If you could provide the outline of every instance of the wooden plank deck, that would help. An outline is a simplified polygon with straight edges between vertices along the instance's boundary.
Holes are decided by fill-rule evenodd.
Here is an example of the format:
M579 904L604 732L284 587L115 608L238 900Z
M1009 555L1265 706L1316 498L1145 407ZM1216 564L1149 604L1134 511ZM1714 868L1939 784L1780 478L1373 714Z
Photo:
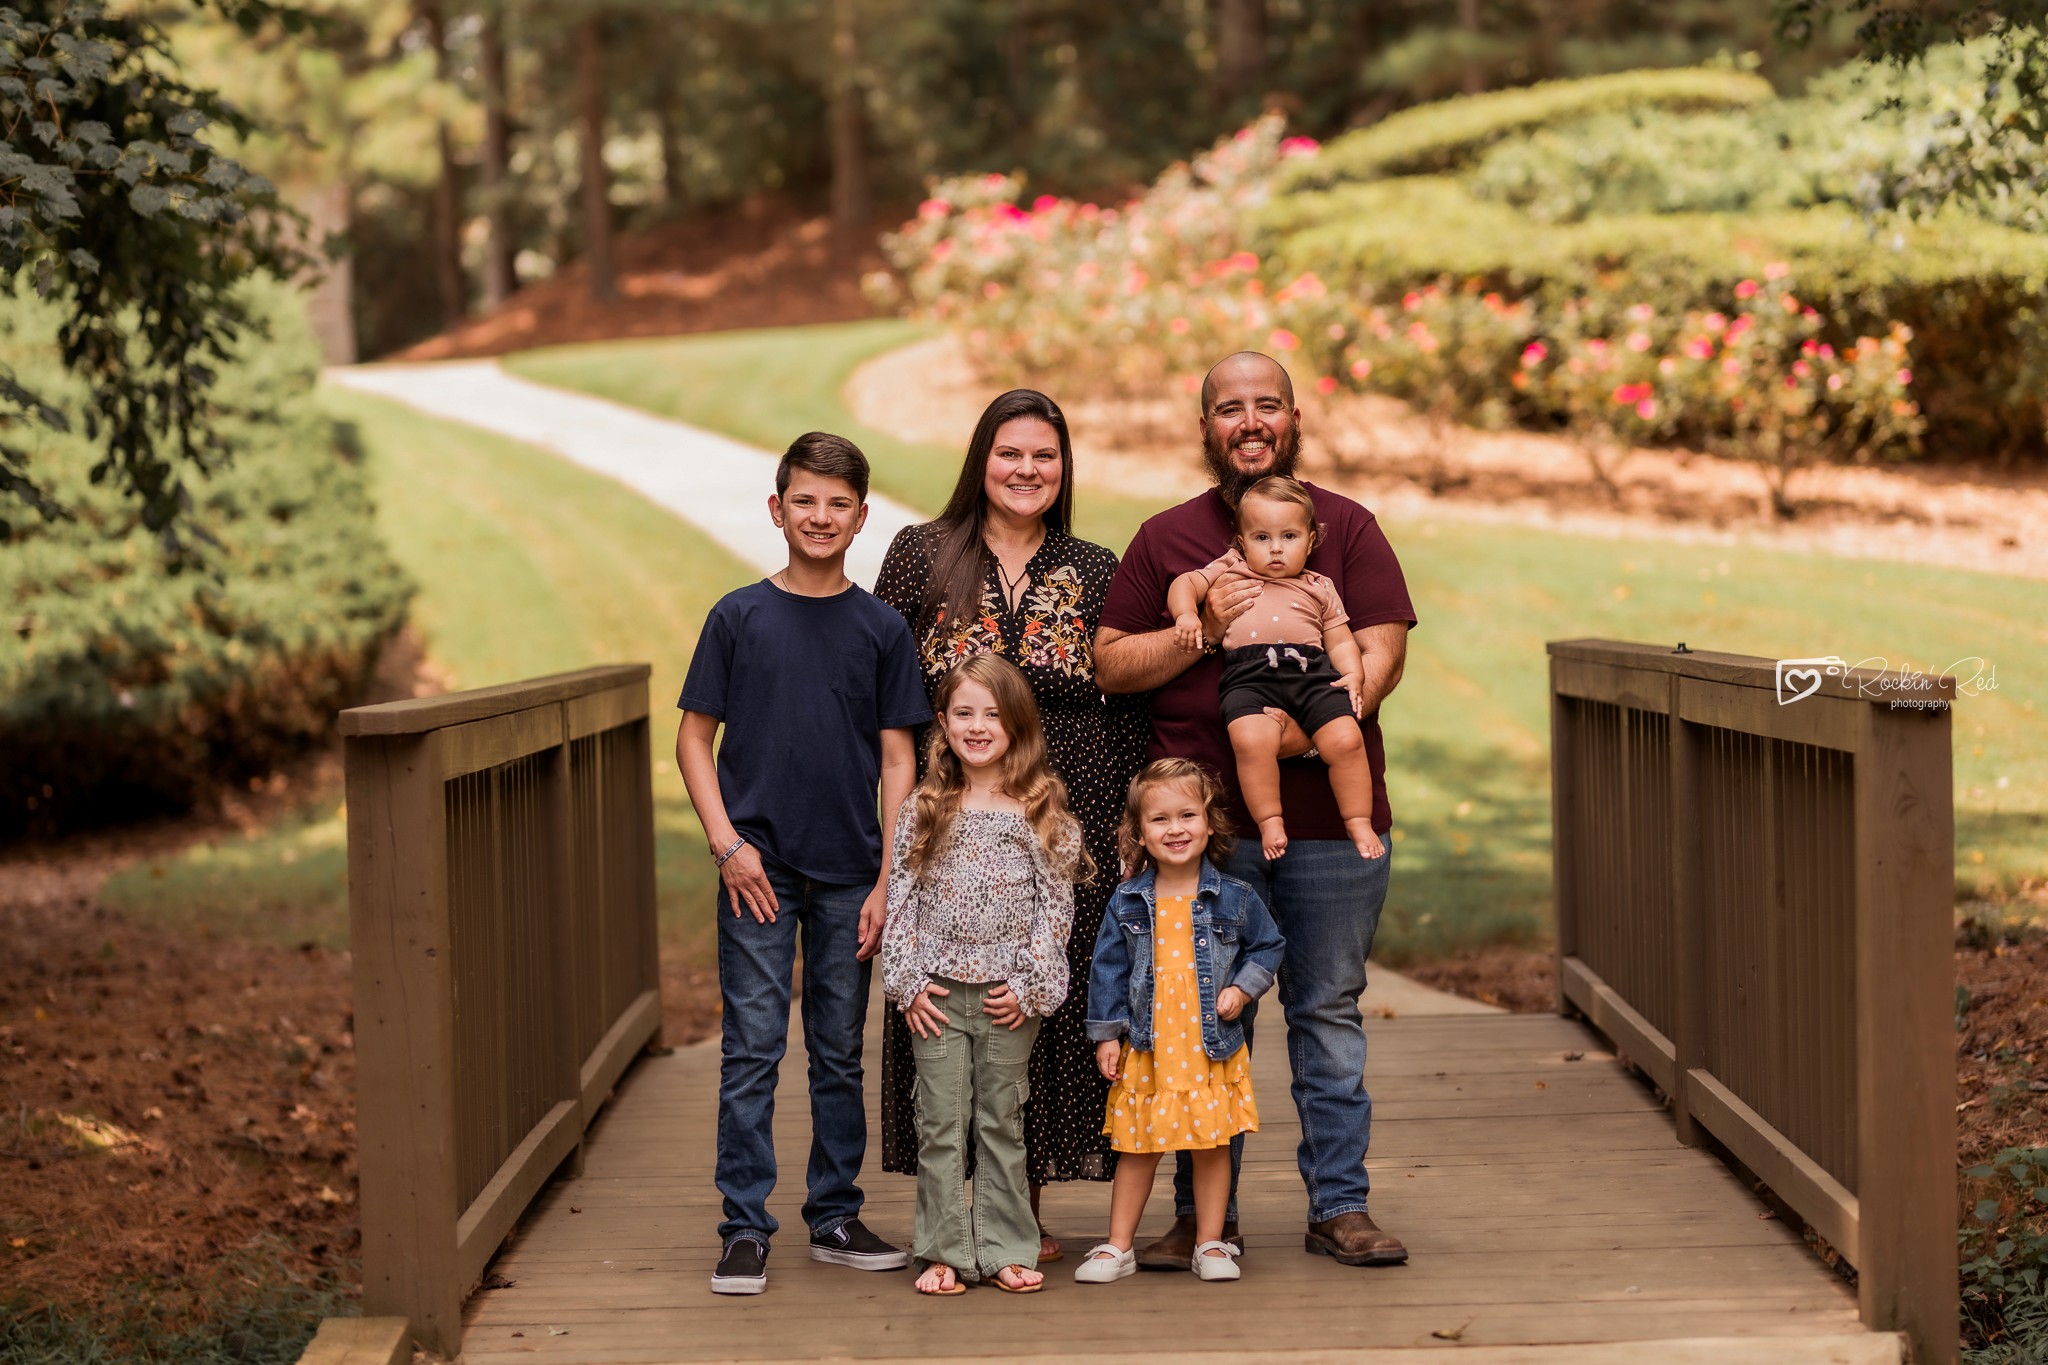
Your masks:
M1677 1145L1668 1115L1586 1027L1550 1016L1479 1015L1368 1020L1375 1119L1371 1157L1376 1218L1410 1245L1412 1261L1401 1269L1351 1269L1301 1251L1304 1206L1278 1010L1270 1011L1253 1070L1266 1128L1249 1143L1240 1196L1248 1250L1239 1284L1204 1284L1185 1274L1143 1274L1110 1286L1075 1285L1071 1265L1107 1226L1107 1186L1075 1183L1048 1189L1045 1219L1070 1249L1036 1297L978 1291L948 1300L917 1297L907 1273L865 1273L809 1261L799 1210L808 1130L800 1040L785 1061L776 1132L782 1179L771 1206L781 1223L765 1295L721 1298L708 1292L720 1203L712 1183L718 1058L716 1041L639 1061L592 1132L583 1175L548 1189L494 1266L513 1287L477 1293L466 1310L464 1361L682 1362L686 1360L1176 1358L1245 1362L1283 1352L1303 1361L1407 1360L1421 1349L1459 1348L1484 1361L1897 1361L1896 1339L1861 1333L1854 1296L1713 1157ZM871 1146L865 1219L880 1235L909 1244L914 1181L880 1173ZM1145 1236L1171 1219L1164 1174L1146 1218ZM876 1048L870 1036L869 1107L876 1105ZM1589 1343L1661 1343L1594 1350Z

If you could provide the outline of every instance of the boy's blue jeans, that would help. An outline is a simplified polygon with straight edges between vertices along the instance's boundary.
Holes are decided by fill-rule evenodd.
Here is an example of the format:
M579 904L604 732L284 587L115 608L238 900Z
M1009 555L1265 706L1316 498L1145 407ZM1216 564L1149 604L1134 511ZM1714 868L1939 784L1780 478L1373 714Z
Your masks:
M1367 1043L1358 1002L1366 983L1366 965L1388 889L1391 852L1367 862L1349 841L1294 841L1280 860L1270 863L1261 858L1256 840L1241 840L1225 870L1259 890L1287 941L1277 988L1286 1023L1292 1094L1302 1125L1297 1161L1307 1190L1310 1222L1367 1209L1369 1179L1364 1162L1370 1139L1371 1101L1363 1081ZM1191 1162L1184 1152L1176 1157L1174 1183L1176 1216L1194 1215ZM1241 1134L1231 1142L1232 1180L1227 1220L1237 1219L1236 1191L1244 1139ZM1252 1041L1252 1008L1244 1013L1247 1046Z
M743 1235L767 1245L779 1225L765 1207L777 1176L772 1126L777 1076L786 1049L794 962L800 933L803 962L802 1003L813 1133L802 1216L812 1232L830 1232L859 1214L864 1196L855 1182L864 1158L867 1136L863 1089L862 1047L872 963L857 961L859 911L873 884L843 885L815 881L763 854L763 865L780 905L773 923L759 923L742 904L738 917L723 886L718 895L718 960L724 1013L715 1177L726 1215L718 1230L722 1246Z

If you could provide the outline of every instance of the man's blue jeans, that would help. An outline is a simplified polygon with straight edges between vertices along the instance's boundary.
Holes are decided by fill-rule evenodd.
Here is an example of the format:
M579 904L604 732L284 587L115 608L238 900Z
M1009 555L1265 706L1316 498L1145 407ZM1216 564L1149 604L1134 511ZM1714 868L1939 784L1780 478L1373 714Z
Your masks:
M1285 1018L1292 1093L1303 1131L1297 1159L1308 1194L1310 1222L1368 1208L1369 1178L1363 1163L1370 1141L1371 1101L1363 1080L1367 1045L1358 1001L1366 982L1365 968L1387 893L1392 852L1367 862L1349 841L1294 841L1276 863L1262 859L1256 839L1242 839L1225 870L1253 886L1264 898L1287 942L1277 988ZM1177 1156L1174 1183L1176 1216L1194 1214L1191 1165L1186 1153ZM1232 1140L1232 1190L1227 1219L1237 1219L1236 1190L1244 1137ZM1253 1033L1250 1008L1245 1013L1248 1046Z
M813 1232L830 1232L859 1214L864 1196L856 1183L867 1141L861 1054L872 963L857 961L859 911L873 884L843 885L815 881L764 855L763 864L780 906L774 923L759 923L743 905L737 918L723 886L718 897L718 962L724 1012L715 1180L723 1198L722 1246L743 1235L767 1244L779 1225L765 1207L778 1175L772 1131L777 1074L786 1049L794 962L800 933L803 963L802 1004L813 1134L802 1217Z

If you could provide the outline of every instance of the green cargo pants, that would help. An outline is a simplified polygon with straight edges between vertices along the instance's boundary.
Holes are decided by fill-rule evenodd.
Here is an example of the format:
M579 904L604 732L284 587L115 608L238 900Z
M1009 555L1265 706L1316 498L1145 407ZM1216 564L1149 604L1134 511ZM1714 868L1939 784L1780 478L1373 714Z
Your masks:
M920 1142L913 1256L920 1266L939 1263L953 1267L964 1284L995 1275L1005 1265L1036 1269L1039 1237L1029 1202L1023 1134L1023 1107L1028 1094L1028 1059L1041 1020L1029 1017L1014 1030L998 1025L982 1011L984 998L995 983L969 984L943 979L934 982L951 993L931 997L948 1019L938 1038L912 1036L916 1068L915 1107ZM974 1198L970 1209L965 1186L970 1122L975 1156Z

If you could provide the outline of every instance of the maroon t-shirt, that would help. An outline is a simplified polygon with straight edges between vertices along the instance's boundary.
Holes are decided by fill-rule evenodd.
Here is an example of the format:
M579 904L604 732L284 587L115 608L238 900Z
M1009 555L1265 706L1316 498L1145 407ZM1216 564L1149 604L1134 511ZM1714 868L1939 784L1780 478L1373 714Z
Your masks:
M1215 489L1146 520L1126 551L1107 594L1099 625L1128 634L1150 633L1173 625L1166 603L1169 585L1179 574L1204 567L1227 547L1234 533L1231 511ZM1351 630L1392 622L1416 623L1401 566L1372 513L1355 501L1311 484L1310 488L1325 534L1306 566L1332 580L1349 616ZM1150 757L1178 756L1196 761L1220 776L1241 832L1253 828L1237 787L1234 758L1220 710L1221 656L1204 655L1152 695ZM1334 840L1347 838L1323 763L1311 758L1280 763L1283 808L1291 839ZM1373 826L1382 835L1391 828L1392 818L1384 781L1384 744L1376 713L1365 721L1364 734L1373 782Z

